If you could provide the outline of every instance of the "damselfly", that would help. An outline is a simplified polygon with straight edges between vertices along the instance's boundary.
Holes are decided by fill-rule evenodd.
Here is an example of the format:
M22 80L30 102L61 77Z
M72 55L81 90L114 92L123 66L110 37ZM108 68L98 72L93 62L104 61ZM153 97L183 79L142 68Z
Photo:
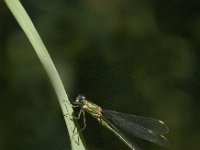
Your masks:
M137 137L157 144L161 146L169 146L169 142L163 135L163 134L167 134L169 130L167 126L163 121L151 118L125 114L118 112L110 110L105 110L103 109L99 106L87 100L85 96L81 95L79 95L74 102L73 102L76 107L80 107L80 111L79 116L79 118L82 112L84 116L86 111L88 113L92 116L97 119L97 120L100 124L108 129L112 132L122 141L130 148L133 150L137 150L138 149L136 145L129 141L120 130L120 129L124 130L130 134L131 134ZM84 127L85 129L86 125L86 123Z

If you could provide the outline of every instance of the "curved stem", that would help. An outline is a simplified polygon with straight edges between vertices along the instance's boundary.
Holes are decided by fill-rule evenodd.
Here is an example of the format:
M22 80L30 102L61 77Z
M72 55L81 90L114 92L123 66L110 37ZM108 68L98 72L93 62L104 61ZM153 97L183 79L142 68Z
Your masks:
M41 39L32 22L25 10L21 4L18 0L4 0L7 5L17 21L25 33L32 45L43 66L49 77L58 98L63 114L68 114L72 115L73 114L73 110L68 99L68 97L65 91L63 84L57 71L48 52ZM70 138L73 134L73 131L76 127L74 121L68 117L64 117L68 130ZM78 144L71 138L71 146L73 150L85 150L85 148L81 139L79 140L79 144ZM78 134L77 137L79 136Z

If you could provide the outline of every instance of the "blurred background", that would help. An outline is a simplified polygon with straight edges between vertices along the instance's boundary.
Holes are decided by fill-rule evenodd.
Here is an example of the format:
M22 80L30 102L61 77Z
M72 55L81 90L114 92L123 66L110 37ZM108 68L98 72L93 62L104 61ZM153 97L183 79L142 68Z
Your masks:
M71 101L75 99L78 94L84 94L90 100L104 108L130 114L159 118L168 124L170 131L167 137L171 144L167 149L148 142L130 137L144 149L153 150L178 150L199 149L200 133L200 107L200 69L199 65L200 61L200 0L161 0L88 0L83 1L79 0L47 0L39 1L30 0L28 1L21 1L33 21L49 52L64 83L67 92ZM57 97L47 76L30 43L3 1L1 1L0 10L0 132L0 149L5 150L70 150L69 139ZM82 132L89 150L124 150L128 149L122 142L106 129L100 126L96 120L87 115L87 128Z

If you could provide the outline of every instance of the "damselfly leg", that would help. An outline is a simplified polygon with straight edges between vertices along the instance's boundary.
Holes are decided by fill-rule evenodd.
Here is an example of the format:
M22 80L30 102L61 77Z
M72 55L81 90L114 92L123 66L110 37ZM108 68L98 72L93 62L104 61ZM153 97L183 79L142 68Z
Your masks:
M78 113L78 116L73 115L69 114L64 114L64 117L68 117L69 116L73 118L74 119L79 120L81 117L82 114L83 118L83 127L79 129L79 132L77 127L74 127L73 132L73 133L72 137L77 144L79 144L79 140L80 136L79 133L80 133L85 129L87 125L86 124L85 111L81 108ZM77 107L79 106L73 105L67 101L64 100L64 102L65 102L71 105L71 107L75 108L79 108ZM78 140L76 141L74 137L76 136L74 135L78 135ZM66 109L67 111L67 107L66 104L64 104Z

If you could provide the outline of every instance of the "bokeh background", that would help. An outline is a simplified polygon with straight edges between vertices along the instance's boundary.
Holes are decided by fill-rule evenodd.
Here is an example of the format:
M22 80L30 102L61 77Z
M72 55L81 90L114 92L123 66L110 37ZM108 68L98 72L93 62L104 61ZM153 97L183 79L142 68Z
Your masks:
M167 137L172 145L166 149L151 143L130 137L144 149L153 150L186 150L190 149L197 150L200 146L200 116L200 100L200 60L200 4L199 0L118 0L56 0L46 0L38 1L31 0L27 1L21 1L34 23L44 42L47 47L63 81L71 101L79 94L85 94L87 98L105 108L131 114L160 118L168 124L170 131ZM3 1L1 1L0 10L0 132L0 150L70 150L69 139L59 104L53 88L31 45ZM97 121L87 115L87 127L83 132L88 149L93 150L128 150L128 148L111 133L99 125Z

